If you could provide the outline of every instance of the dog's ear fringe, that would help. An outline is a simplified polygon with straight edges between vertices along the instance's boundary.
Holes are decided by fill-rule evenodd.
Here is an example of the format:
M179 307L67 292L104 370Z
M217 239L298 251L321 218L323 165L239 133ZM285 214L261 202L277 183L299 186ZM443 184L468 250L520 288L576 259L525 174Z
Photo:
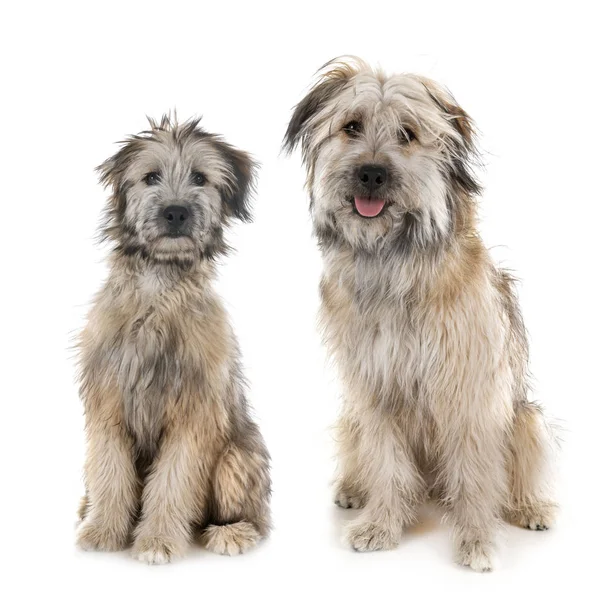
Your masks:
M131 161L140 149L140 136L132 136L121 142L122 146L117 152L94 169L99 174L100 183L106 188L112 187L113 191L117 190L121 184L122 177Z
M472 119L461 106L457 102L452 94L446 89L440 87L432 81L426 80L422 80L423 84L429 96L439 108L445 116L448 121L461 136L466 148L471 151L475 151L476 139L476 130Z
M284 137L282 149L287 155L291 154L300 142L307 140L308 132L305 125L311 118L321 110L323 106L346 86L349 80L359 72L370 68L366 62L354 56L340 56L324 64L317 72L318 78L305 96L295 107Z
M471 195L478 195L482 193L482 188L476 177L474 170L476 164L480 164L480 157L477 147L477 133L475 125L472 119L458 103L452 94L446 89L427 79L421 80L428 94L450 124L458 134L461 142L453 143L452 175L454 179L464 191Z
M215 138L213 141L231 168L232 178L230 182L221 188L221 194L229 215L237 218L242 221L247 222L252 220L251 206L252 198L254 194L258 164L248 153L239 149L220 139Z

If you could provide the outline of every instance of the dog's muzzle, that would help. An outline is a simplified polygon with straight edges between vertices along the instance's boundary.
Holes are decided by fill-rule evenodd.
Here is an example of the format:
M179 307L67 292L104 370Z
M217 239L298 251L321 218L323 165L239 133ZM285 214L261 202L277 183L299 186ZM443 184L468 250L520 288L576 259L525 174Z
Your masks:
M382 211L385 205L385 199L380 197L379 195L386 184L388 177L387 169L383 166L378 164L368 164L360 167L357 171L357 176L360 189L360 194L354 196L354 201L355 211L362 217L370 218L378 216Z

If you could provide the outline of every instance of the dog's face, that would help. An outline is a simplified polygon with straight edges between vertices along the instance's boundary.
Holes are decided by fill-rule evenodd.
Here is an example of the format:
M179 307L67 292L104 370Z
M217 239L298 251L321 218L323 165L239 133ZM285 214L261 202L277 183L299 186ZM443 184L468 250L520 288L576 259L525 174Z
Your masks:
M285 146L290 151L300 142L307 169L312 212L317 235L323 243L344 242L355 248L368 251L387 246L399 248L425 248L446 239L458 223L465 198L477 192L479 187L470 172L470 161L474 155L473 130L469 118L450 96L431 81L412 75L386 76L359 61L355 64L335 63L327 65L325 73L296 108L286 133Z
M159 124L150 119L151 130L128 138L118 152L99 167L102 182L111 186L113 193L109 204L107 234L117 242L117 248L128 254L140 254L154 262L188 265L199 258L210 258L226 250L223 238L223 229L231 217L249 220L248 202L252 184L254 164L250 157L200 128L197 119L180 125L164 116Z

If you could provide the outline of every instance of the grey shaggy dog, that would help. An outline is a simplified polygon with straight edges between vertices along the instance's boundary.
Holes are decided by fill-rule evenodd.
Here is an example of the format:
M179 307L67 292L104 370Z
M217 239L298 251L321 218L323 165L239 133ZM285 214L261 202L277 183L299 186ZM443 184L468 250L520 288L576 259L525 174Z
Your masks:
M528 345L511 275L494 265L476 230L476 198L481 190L470 167L476 157L474 128L471 119L447 91L429 79L414 75L387 75L358 59L332 61L324 67L318 80L294 110L283 145L290 151L300 144L306 169L314 228L324 259L321 320L326 343L338 366L344 389L343 413L339 425L339 475L335 500L340 506L364 509L347 530L347 541L358 552L396 547L404 527L415 522L419 504L430 494L437 495L453 527L457 561L479 571L490 570L495 534L502 518L531 529L547 529L553 522L556 506L547 493L552 439L539 406L528 400Z
M268 533L270 525L269 505L270 493L269 457L258 428L249 415L236 340L220 300L212 288L216 257L228 251L222 232L232 219L248 220L255 165L250 156L203 130L196 119L182 124L166 116L159 122L150 119L151 129L126 139L118 152L99 167L101 180L111 191L103 233L113 246L108 280L98 294L79 342L81 394L85 409L88 449L85 470L86 494L82 502L77 541L82 548L113 551L125 548L133 537L133 556L149 564L165 563L182 554L198 528L203 545L220 554L240 554Z

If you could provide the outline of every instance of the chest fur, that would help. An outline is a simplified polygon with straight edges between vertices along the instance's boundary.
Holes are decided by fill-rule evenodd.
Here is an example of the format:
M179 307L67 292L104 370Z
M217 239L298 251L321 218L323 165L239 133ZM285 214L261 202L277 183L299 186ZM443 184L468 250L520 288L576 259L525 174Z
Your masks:
M477 394L477 386L485 385L487 375L502 365L505 330L497 314L496 303L491 292L464 291L450 297L442 293L358 291L355 283L350 283L339 277L332 277L322 282L322 313L326 340L348 383L375 398L401 398L419 399L430 408L452 395L460 396L460 389L467 388L466 393Z
M375 396L401 391L405 394L412 392L419 378L426 354L423 349L423 326L409 306L400 302L392 305L382 301L376 304L362 304L346 294L333 308L324 301L322 313L326 339L343 374L352 385L362 387Z
M117 385L122 406L123 420L141 450L153 451L170 416L179 412L184 415L202 399L219 390L218 382L223 377L228 333L223 320L210 311L178 304L174 306L165 300L145 305L131 301L113 303L96 311L87 332L89 338L87 351L88 369L100 385Z

